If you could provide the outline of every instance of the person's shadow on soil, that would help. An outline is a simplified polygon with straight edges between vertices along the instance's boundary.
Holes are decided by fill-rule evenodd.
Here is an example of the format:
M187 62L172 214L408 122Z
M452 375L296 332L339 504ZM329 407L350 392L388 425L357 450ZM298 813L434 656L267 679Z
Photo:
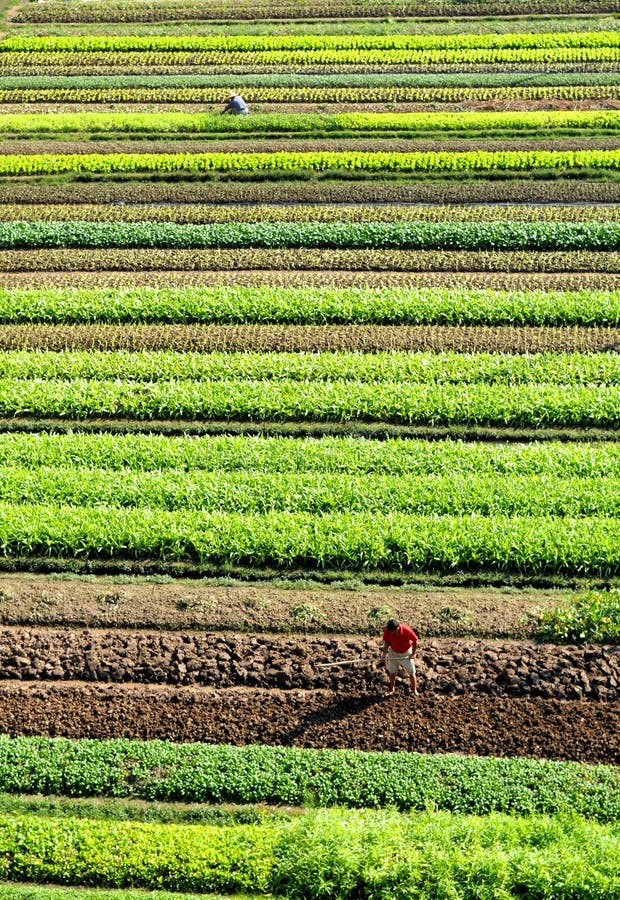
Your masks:
M310 711L288 731L282 733L282 740L284 744L292 743L300 737L306 737L308 732L314 728L334 721L345 722L347 718L358 715L377 704L385 701L385 692L376 692L374 693L351 696L343 696L340 700Z

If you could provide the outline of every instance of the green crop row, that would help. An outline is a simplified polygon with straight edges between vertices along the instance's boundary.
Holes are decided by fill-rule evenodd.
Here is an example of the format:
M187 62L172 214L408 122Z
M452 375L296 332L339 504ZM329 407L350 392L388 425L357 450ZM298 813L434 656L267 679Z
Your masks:
M572 602L561 605L554 609L546 612L541 616L540 637L544 640L559 642L580 643L587 641L618 644L620 640L620 593L617 588L607 592L589 591Z
M486 325L620 325L620 291L507 291L455 288L409 288L405 287L359 288L257 286L228 286L190 287L55 288L0 289L0 323L42 322L71 324L84 323L257 323L308 324L341 323Z
M181 471L167 468L164 472L137 472L130 469L108 470L96 468L21 468L14 465L0 468L0 503L84 507L129 507L175 510L222 510L247 514L262 514L281 511L320 514L339 512L395 512L419 515L554 516L577 518L585 516L620 517L620 478L604 478L595 473L588 477L561 479L555 475L516 476L471 474L433 475L390 475L338 473L288 473L285 480L280 473L253 472L249 481L247 471Z
M181 563L193 566L228 569L235 565L263 568L330 569L439 573L488 571L517 573L531 577L542 574L610 577L620 573L620 522L617 518L587 517L444 515L412 515L394 512L342 512L336 513L276 512L248 515L232 512L192 510L190 515L183 511L154 508L76 507L50 505L15 505L0 502L0 546L3 559L52 558L51 566L62 568L73 560L123 562L147 559L152 567Z
M266 35L246 34L224 35L86 35L73 34L68 36L11 36L0 42L0 54L16 52L32 53L43 52L161 51L174 52L203 52L212 51L251 52L287 50L349 50L353 51L372 50L387 51L397 49L429 51L463 49L514 49L529 48L536 49L620 47L620 34L616 31L577 31L553 32L425 34L331 34L272 34Z
M377 249L503 251L527 250L546 251L620 251L620 223L614 222L431 222L295 222L221 223L198 225L163 222L40 222L0 222L0 249L75 248L171 248L182 249L219 247L224 248L362 248Z
M129 740L72 740L35 737L9 738L0 736L0 791L47 795L130 797L149 801L195 803L265 803L301 806L311 802L316 806L383 807L423 811L431 809L482 815L497 811L517 815L572 813L603 822L620 822L620 773L616 767L516 758L494 758L341 750L322 750L259 746L240 747Z
M123 351L50 351L16 350L0 354L0 380L33 379L37 382L86 379L156 383L170 381L189 387L188 382L244 381L279 382L334 382L351 381L358 385L412 385L419 389L424 385L551 385L620 386L620 353L553 353L525 354L385 351L372 353L342 352L305 353L291 352L213 352L205 354L199 352L149 351L130 353Z
M615 480L620 478L620 443L569 444L554 442L499 445L469 442L406 440L370 441L346 437L324 437L320 442L312 439L248 436L166 437L154 434L33 434L0 432L0 465L28 468L61 468L70 462L77 468L97 468L107 471L158 472L166 470L187 471L218 471L225 473L251 472L253 478L261 473L334 475L345 474L356 479L364 476L425 477L437 474L503 478L590 479L597 478Z
M253 86L242 87L245 100L249 103L401 103L406 102L427 103L442 103L483 102L493 100L618 100L620 96L620 85L614 84L531 85L494 87L490 85L475 87L386 85L356 86ZM0 88L0 104L29 103L147 103L151 104L178 103L221 104L226 97L220 87L167 86L157 87L130 86L126 87L80 87L72 84L66 87ZM57 81L82 82L97 79L74 76ZM237 88L251 76L234 75ZM371 83L376 77L385 82L386 76L370 76L366 79ZM273 76L279 81L286 80L284 76ZM162 76L161 80L169 82L170 78Z
M473 132L563 130L593 130L616 132L620 129L620 110L555 111L447 112L381 113L365 112L330 114L255 114L250 117L178 112L54 112L34 114L22 113L0 115L0 133L41 132L77 132L100 133L110 132L205 133L210 134L280 132L291 134L346 132L373 132L434 133L444 131Z
M557 170L568 169L620 169L620 150L567 150L477 151L411 152L323 151L313 152L279 151L271 153L173 153L12 154L0 155L0 175L44 175L70 173L158 172L162 173L219 171L224 172L289 172L304 171L327 172L331 170L410 173L419 172L492 172L496 170L531 171L539 169Z
M433 222L522 221L531 222L550 221L555 222L620 221L620 207L616 205L501 205L380 205L358 204L351 205L285 204L266 205L262 204L147 204L82 204L48 205L30 203L23 205L0 204L0 222L23 221L116 221L133 222L156 221L184 224L202 224L224 222L299 222L303 221L324 222L394 222L427 221Z
M0 870L2 876L13 880L204 892L213 890L267 894L296 899L326 896L338 900L382 898L431 900L449 891L452 896L465 896L472 881L491 895L507 898L523 896L544 897L539 886L561 883L572 900L590 900L594 890L600 898L613 898L617 881L615 859L620 850L617 828L567 816L518 819L495 813L481 818L426 812L414 817L392 812L320 811L283 826L238 825L234 826L180 825L71 819L59 820L28 816L2 816L0 824L6 849Z
M131 382L85 379L58 382L3 378L0 382L0 415L7 417L58 417L79 419L116 416L144 420L163 418L177 420L305 421L338 422L366 421L410 425L479 425L496 427L620 427L620 407L618 387L605 385L545 384L468 384L450 385L401 382L366 383L355 381L296 381L284 379L273 381L234 380L199 382L174 380L142 383L139 393Z

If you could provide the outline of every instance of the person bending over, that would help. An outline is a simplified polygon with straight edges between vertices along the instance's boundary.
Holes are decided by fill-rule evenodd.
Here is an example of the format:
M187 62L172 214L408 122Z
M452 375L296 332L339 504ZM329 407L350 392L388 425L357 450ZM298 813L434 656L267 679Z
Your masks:
M416 655L418 643L418 636L410 627L392 618L387 624L383 634L383 643L382 660L386 667L388 673L390 686L388 696L395 695L395 682L398 669L402 667L409 676L411 691L414 696L418 696L416 672L414 659Z
M235 115L248 115L248 106L242 97L231 90L229 93L229 98L222 113L229 113Z

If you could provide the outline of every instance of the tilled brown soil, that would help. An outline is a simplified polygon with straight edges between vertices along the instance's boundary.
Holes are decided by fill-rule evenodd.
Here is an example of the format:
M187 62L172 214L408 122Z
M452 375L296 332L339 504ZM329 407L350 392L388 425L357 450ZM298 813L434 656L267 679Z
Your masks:
M235 325L231 326L169 325L79 325L43 325L0 325L0 350L37 349L60 351L68 349L89 350L172 350L185 352L238 351L351 351L368 352L387 350L439 350L443 351L523 353L554 352L607 352L620 350L620 328L549 327L403 326L339 326Z
M10 735L33 735L99 738L122 737L237 744L255 743L305 747L319 747L528 757L620 764L620 702L598 703L471 695L456 697L423 694L415 701L403 693L387 699L383 694L319 691L265 691L260 689L234 688L226 690L112 685L4 683L0 692L0 731Z
M385 673L379 662L378 638L283 636L227 633L133 632L121 630L33 628L12 627L0 629L0 679L26 680L85 681L125 683L195 685L222 688L242 686L290 690L351 690L357 694L381 692L385 685ZM419 688L424 694L491 695L525 696L559 699L620 700L620 647L563 647L516 642L434 640L424 642L417 657Z

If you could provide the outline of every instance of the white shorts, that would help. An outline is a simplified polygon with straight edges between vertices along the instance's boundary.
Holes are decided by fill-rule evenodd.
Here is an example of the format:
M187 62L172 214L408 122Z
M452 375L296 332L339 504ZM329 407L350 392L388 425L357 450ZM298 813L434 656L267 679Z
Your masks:
M386 668L389 674L396 674L400 666L410 675L415 675L415 664L409 653L401 654L397 654L390 648L388 651L386 662Z

